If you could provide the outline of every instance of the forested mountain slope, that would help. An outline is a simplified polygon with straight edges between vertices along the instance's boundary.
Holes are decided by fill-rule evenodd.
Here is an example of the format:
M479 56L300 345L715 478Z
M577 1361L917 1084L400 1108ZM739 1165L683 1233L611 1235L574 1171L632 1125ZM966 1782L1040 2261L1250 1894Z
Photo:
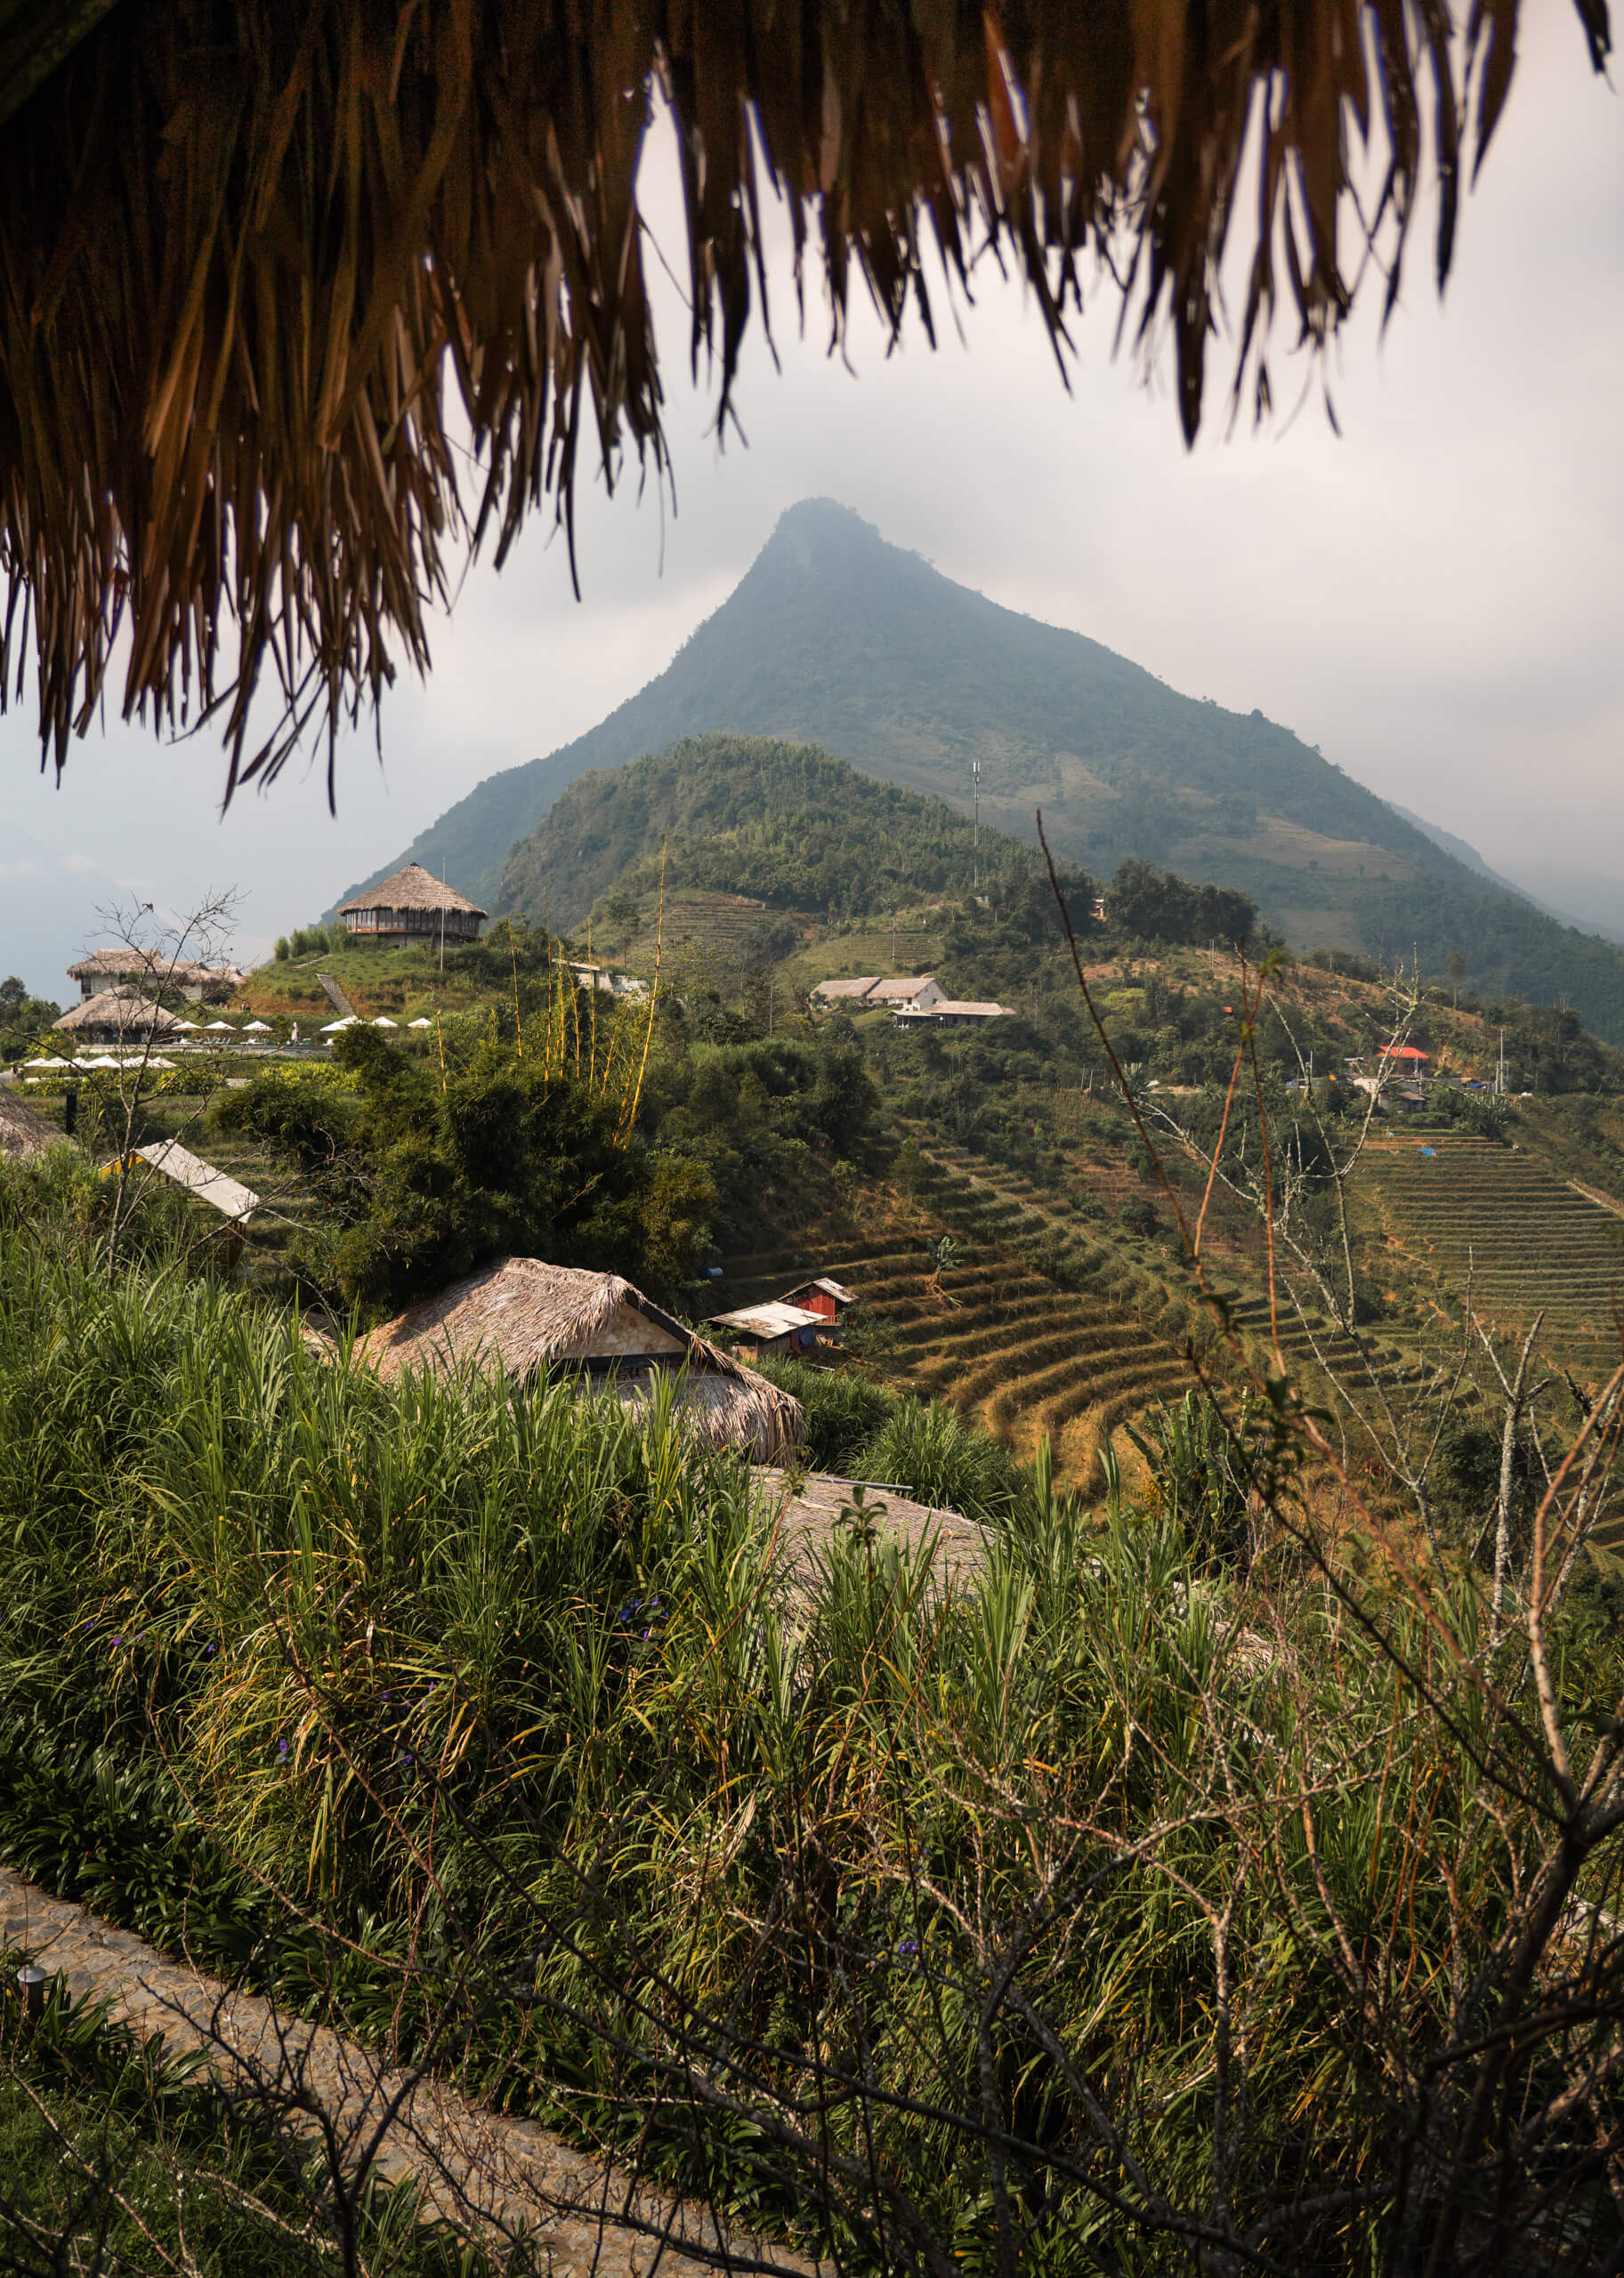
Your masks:
M719 734L687 739L628 766L582 775L562 792L533 834L513 851L504 885L504 909L567 931L578 927L610 892L652 907L663 876L667 893L687 889L747 896L776 908L845 917L936 895L969 893L974 865L972 821L941 800L868 777L814 747ZM1036 871L1036 852L982 825L980 865L984 882Z
M1102 875L1133 855L1252 893L1273 925L1293 941L1418 957L1434 972L1458 951L1478 989L1547 1002L1564 993L1593 1029L1624 1038L1624 957L1613 946L1565 926L1468 868L1280 724L1182 696L1137 666L1080 635L1020 616L948 579L832 501L810 500L790 510L729 601L697 631L664 673L572 746L479 787L418 844L444 846L448 874L487 901L493 868L574 776L664 749L678 739L718 730L816 744L872 775L968 805L971 761L982 762L984 817L1026 841L1040 805L1057 848ZM527 893L529 858L516 852L499 907Z

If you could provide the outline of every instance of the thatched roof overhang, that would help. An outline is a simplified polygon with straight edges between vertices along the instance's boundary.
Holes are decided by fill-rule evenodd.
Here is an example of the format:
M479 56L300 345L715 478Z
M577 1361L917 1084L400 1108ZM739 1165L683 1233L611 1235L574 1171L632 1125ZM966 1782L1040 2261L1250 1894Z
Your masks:
M163 1007L148 1000L133 987L119 987L103 991L82 1003L52 1023L54 1030L70 1033L133 1035L162 1035L178 1032L185 1024Z
M798 1447L803 1434L800 1404L667 1313L620 1276L513 1256L451 1284L358 1341L357 1357L386 1379L415 1368L451 1373L463 1367L497 1367L522 1383L548 1369L578 1370L588 1386L638 1406L650 1398L656 1370L679 1375L681 1407L691 1427L707 1445L746 1444L764 1462Z
M68 977L80 981L139 976L178 988L194 986L229 988L238 984L245 976L236 965L214 966L198 960L169 957L160 952L122 947L96 949L67 968Z
M0 701L27 676L12 642L35 646L43 747L57 762L96 715L117 639L130 635L122 708L164 729L218 707L237 782L275 773L312 718L335 731L407 661L426 666L425 603L450 591L452 540L492 538L499 563L529 513L550 501L566 523L589 431L611 481L626 450L664 467L660 377L634 187L651 101L674 112L685 192L692 357L715 355L723 418L750 317L766 318L763 201L786 197L797 271L820 271L838 345L855 271L894 334L910 308L934 337L937 255L950 295L989 240L1027 278L1060 356L1090 253L1129 278L1128 333L1146 346L1170 326L1185 434L1200 420L1219 269L1229 250L1248 263L1234 387L1267 407L1269 321L1283 298L1295 340L1322 344L1380 274L1396 295L1406 234L1437 186L1436 274L1449 271L1462 175L1489 141L1511 81L1518 0L1475 0L1461 31L1446 0L1033 0L982 11L955 0L753 0L644 12L621 0L318 0L296 9L279 0L19 0L0 17ZM263 674L280 683L281 723L257 752L246 747L250 699ZM1611 44L1606 0L1574 0L1596 69ZM1377 261L1350 190L1361 167L1378 177ZM482 473L465 521L457 431L465 419Z

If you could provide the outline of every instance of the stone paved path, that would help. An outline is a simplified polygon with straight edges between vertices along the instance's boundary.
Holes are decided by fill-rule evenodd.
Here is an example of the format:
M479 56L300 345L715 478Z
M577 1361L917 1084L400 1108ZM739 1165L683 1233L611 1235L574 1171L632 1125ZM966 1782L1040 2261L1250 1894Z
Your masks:
M753 1466L750 1478L757 1509L769 1523L780 1509L790 1571L796 1583L806 1587L812 1579L816 1553L833 1537L842 1506L852 1500L854 1482L828 1474L806 1474L794 1496L788 1493L788 1476L781 1469ZM935 1545L935 1571L943 1579L957 1569L977 1570L985 1560L988 1539L981 1525L949 1508L925 1506L882 1485L865 1482L865 1504L878 1514L878 1531L898 1537L916 1555L928 1540Z
M770 2241L736 2234L724 2237L707 2212L637 2185L627 2174L575 2149L534 2122L501 2116L465 2099L442 2081L390 2070L355 2043L276 2010L267 1999L232 1990L71 1903L53 1899L0 1866L0 1942L61 1976L74 1999L107 1997L112 2017L163 2040L176 2054L196 2051L222 2079L275 2076L282 2098L302 2092L332 2121L346 2165L381 2128L376 2168L391 2183L416 2182L424 2193L425 2210L498 2238L522 2224L547 2247L553 2278L693 2278L719 2267L812 2276L817 2267Z

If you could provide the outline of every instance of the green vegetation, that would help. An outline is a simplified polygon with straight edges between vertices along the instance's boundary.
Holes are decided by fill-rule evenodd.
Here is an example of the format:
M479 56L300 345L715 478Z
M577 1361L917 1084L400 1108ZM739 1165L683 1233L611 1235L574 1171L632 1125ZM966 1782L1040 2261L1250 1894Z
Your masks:
M1469 1288L1477 1312L1517 1336L1542 1314L1547 1349L1558 1350L1589 1374L1617 1365L1620 1320L1624 1311L1624 1217L1586 1198L1527 1151L1471 1137L1438 1137L1435 1154L1424 1157L1417 1147L1375 1155L1363 1176L1364 1190L1407 1248L1457 1299Z
M311 1285L365 1308L394 1308L499 1256L513 1252L616 1269L654 1293L670 1293L692 1278L709 1237L715 1191L700 1168L646 1147L629 1129L637 1062L624 1032L618 1062L551 1066L545 1054L457 1032L445 1062L398 1053L377 1030L358 1026L341 1034L332 1056L338 1080L288 1081L279 1070L218 1099L213 1115L219 1129L271 1143L318 1186L325 1219L294 1260Z
M274 946L274 962L279 964L331 952L342 953L348 948L350 937L343 925L335 923L330 925L318 925L297 928L289 935L278 938Z
M580 777L563 792L510 865L504 897L508 909L572 930L597 911L597 932L651 932L663 876L667 893L693 889L749 898L778 909L841 919L970 891L973 823L944 801L875 780L818 748L761 739L713 734L685 740L625 768ZM982 833L981 860L987 892L995 896L1035 869L1033 853L998 831Z
M916 1499L992 1525L1008 1517L1022 1490L1019 1473L1000 1443L941 1403L895 1395L861 1375L770 1356L758 1364L764 1373L802 1403L806 1421L805 1458L809 1468L852 1480L880 1482L904 1489Z
M97 2271L111 2278L144 2278L156 2270L215 2270L236 2278L312 2278L343 2256L390 2278L481 2278L495 2267L477 2242L440 2225L421 2225L412 2193L389 2190L375 2174L351 2193L329 2189L313 2137L279 2128L274 2111L248 2095L229 2096L193 2066L109 2021L103 2005L72 2005L53 1987L39 2019L26 2021L12 1990L0 1999L0 2225L7 2269L19 2272ZM11 1990L20 1951L0 1952L0 1980ZM513 2258L506 2271L523 2270L527 2258Z
M19 978L13 975L0 981L0 1059L16 1059L45 1034L63 1009L57 1003L31 996Z
M670 1418L473 1377L381 1385L244 1295L160 1263L107 1280L11 1171L0 1236L0 1830L12 1857L136 1921L252 1976L430 2056L448 2014L463 2082L585 2134L640 2140L654 2169L867 2270L895 2267L874 2209L973 2271L997 2268L1003 2238L1047 2270L1176 2267L1200 2233L1266 2242L1268 2267L1359 2273L1490 2218L1561 2273L1604 2266L1621 2238L1580 2082L1613 2026L1612 1960L1595 1929L1623 1904L1620 1632L1578 1587L1550 1611L1552 1713L1596 1761L1576 1805L1523 1709L1530 1648L1518 1628L1500 1635L1470 1569L1401 1581L1367 1542L1318 1548L1302 1454L1272 1406L1227 1433L1196 1409L1145 1433L1154 1494L1117 1498L1091 1531L1041 1463L1011 1489L984 1567L944 1587L858 1521L832 1538L807 1582L772 1571L739 1464L687 1448ZM946 1434L923 1411L891 1409L878 1436ZM1592 2086L1604 2130L1619 2124L1612 2076ZM1425 2173L1413 2161L1418 2112L1431 2114Z

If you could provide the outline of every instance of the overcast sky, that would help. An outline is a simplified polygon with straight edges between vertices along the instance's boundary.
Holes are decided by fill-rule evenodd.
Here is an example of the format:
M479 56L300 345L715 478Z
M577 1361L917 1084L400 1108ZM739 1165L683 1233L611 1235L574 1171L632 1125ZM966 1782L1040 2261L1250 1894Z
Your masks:
M1276 423L1224 440L1222 350L1201 444L1185 453L1164 374L1150 390L1112 350L1115 301L1097 286L1069 397L1019 288L982 279L976 304L933 356L917 335L888 359L872 325L854 328L852 372L828 359L816 318L799 343L782 266L776 295L781 374L754 343L738 399L749 447L715 448L707 395L685 387L683 312L667 292L662 311L678 511L662 520L650 494L582 497L584 602L572 600L563 548L537 523L499 578L477 566L434 638L434 672L385 699L381 770L368 735L342 747L338 819L327 815L322 758L219 817L220 749L202 739L166 748L116 722L76 747L61 787L41 774L28 713L0 720L0 968L61 997L60 941L84 941L109 881L173 907L227 882L244 889L241 947L261 953L276 933L310 918L487 774L565 744L655 674L744 573L785 507L808 494L834 496L949 575L1012 607L1099 639L1190 694L1282 721L1364 782L1474 843L1491 863L1548 893L1557 868L1611 880L1624 927L1624 659L1619 396L1624 360L1624 104L1590 74L1573 11L1561 0L1534 0L1509 112L1464 217L1454 276L1441 310L1418 229L1397 316L1378 341L1373 295L1329 373L1342 437L1332 434L1316 388L1289 419L1303 362L1275 343ZM647 165L649 213L670 247L670 166L658 149Z

